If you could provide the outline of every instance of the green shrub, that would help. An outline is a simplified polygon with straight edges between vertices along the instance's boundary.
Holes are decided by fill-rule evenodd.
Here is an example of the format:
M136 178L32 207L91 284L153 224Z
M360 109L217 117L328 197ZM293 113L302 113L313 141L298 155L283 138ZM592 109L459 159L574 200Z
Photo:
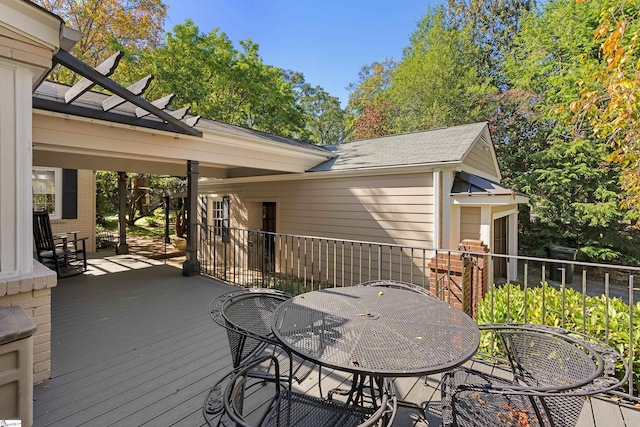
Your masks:
M562 326L562 320L564 315L564 328L584 333L607 343L621 353L628 362L629 358L630 343L634 343L633 371L636 384L640 381L640 301L633 306L633 337L629 337L630 307L618 298L607 298L603 295L599 296L587 296L570 288L558 289L545 283L525 290L518 285L509 284L496 287L478 304L478 324L505 323L531 323L552 326ZM479 350L490 354L494 343L489 335L483 334ZM584 317L583 310L583 303L586 308ZM608 313L608 334L607 329L607 311Z

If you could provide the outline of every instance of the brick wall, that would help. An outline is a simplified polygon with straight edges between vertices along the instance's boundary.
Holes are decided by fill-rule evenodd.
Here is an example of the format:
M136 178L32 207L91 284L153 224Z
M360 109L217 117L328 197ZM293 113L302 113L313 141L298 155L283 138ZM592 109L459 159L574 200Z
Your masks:
M51 304L51 289L57 285L56 273L34 261L34 270L31 274L8 279L0 279L0 307L21 306L31 316L37 326L34 336L34 367L34 384L50 378Z
M78 219L65 219L51 220L51 224L53 233L62 233L74 231L79 231L78 237L88 237L86 243L88 252L95 252L95 230L96 208L96 196L95 175L94 171L88 170L78 170Z

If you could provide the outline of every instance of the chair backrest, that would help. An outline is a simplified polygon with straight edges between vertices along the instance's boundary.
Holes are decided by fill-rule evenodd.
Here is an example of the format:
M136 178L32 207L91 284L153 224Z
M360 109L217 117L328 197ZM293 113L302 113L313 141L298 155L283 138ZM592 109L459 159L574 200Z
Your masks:
M278 291L267 289L244 289L225 294L213 300L210 306L210 312L212 317L217 323L226 328L234 367L238 366L266 342L274 343L271 330L271 323L274 310L283 302L289 299L291 295Z
M583 395L609 391L623 384L628 377L628 366L622 357L614 350L593 338L583 334L566 330L562 328L537 325L494 325L486 328L497 330L503 343L514 374L519 380L545 394L535 398L538 404L554 426L575 426L582 411L584 400ZM623 379L616 378L616 364L624 367Z
M520 374L522 380L532 386L555 389L569 385L577 386L590 383L602 373L603 367L603 362L599 355L587 347L567 337L539 330L507 330L501 332L516 374Z
M39 253L43 251L54 251L55 245L48 212L44 210L33 212L33 231L36 248Z

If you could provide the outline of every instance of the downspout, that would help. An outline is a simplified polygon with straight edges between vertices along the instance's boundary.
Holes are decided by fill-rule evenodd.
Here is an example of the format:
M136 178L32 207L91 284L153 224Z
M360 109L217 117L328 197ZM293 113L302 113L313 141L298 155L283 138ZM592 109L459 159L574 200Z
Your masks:
M441 173L439 168L435 168L433 172L434 203L434 208L433 240L433 244L434 248L438 249L441 247L440 242L441 238L440 225L440 216L442 195L441 192L441 181L440 177Z

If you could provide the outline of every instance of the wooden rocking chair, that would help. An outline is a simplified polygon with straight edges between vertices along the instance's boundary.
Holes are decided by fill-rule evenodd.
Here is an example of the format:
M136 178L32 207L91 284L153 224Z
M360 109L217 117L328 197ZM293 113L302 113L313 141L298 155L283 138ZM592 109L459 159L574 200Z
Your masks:
M52 231L48 211L33 211L33 229L37 258L40 263L56 271L59 278L80 274L87 270L86 251L86 247L85 242L87 238L77 238L77 232L53 235ZM69 239L68 235L74 235L73 239Z

